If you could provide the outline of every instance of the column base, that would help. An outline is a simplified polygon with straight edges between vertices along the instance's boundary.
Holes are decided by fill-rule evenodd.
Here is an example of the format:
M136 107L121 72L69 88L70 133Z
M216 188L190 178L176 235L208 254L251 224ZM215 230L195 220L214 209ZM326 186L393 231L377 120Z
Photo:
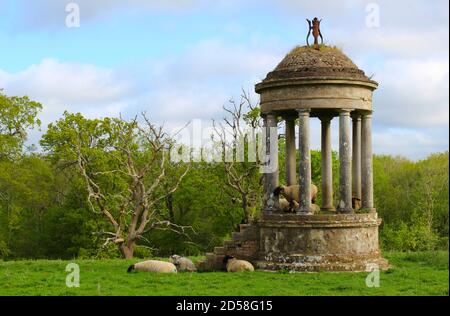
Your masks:
M354 212L355 211L351 208L348 208L344 209L338 209L337 212L341 214L353 214Z
M296 214L299 215L313 215L315 214L309 211L308 212L302 211L296 211Z
M325 212L336 213L336 208L332 206L328 206L330 207L321 207L321 212Z

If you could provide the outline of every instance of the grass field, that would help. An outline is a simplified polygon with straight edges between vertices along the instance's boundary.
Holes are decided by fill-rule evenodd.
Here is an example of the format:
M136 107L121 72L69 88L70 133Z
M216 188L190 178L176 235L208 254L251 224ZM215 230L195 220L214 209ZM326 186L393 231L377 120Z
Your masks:
M418 253L385 253L384 255L394 268L380 274L380 287L367 287L365 281L368 273L280 273L260 272L235 274L222 272L200 273L156 274L139 272L127 274L126 269L134 261L115 260L31 261L20 261L0 262L0 295L165 295L178 296L213 295L236 296L247 295L251 296L284 295L449 295L448 252L422 252ZM72 261L80 266L80 288L68 288L65 284L66 275L70 272L65 271L66 265Z

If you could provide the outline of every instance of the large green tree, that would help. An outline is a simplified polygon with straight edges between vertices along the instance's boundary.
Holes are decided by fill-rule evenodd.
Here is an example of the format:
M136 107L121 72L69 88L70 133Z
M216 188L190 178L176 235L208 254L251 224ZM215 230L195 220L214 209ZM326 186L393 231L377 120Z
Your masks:
M23 144L26 139L27 133L27 129L39 126L41 122L37 117L37 115L42 108L42 104L31 100L26 96L21 97L15 96L9 97L3 94L0 89L0 158L14 158L21 152Z

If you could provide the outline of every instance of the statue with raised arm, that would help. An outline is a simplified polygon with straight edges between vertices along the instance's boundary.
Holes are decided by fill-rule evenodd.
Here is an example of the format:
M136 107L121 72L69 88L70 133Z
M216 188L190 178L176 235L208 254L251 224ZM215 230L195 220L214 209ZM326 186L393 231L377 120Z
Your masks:
M314 39L314 48L318 50L320 49L318 39L320 36L321 40L321 44L323 44L323 38L321 33L320 26L321 20L317 20L319 19L316 17L312 21L308 19L307 20L309 25L309 29L307 37L307 45L310 46L309 43L309 38L312 32Z

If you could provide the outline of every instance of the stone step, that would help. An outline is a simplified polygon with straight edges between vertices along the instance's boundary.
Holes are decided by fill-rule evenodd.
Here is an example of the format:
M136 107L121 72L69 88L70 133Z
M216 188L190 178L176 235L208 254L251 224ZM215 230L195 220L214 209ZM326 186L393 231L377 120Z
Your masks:
M235 241L239 241L241 240L243 236L241 232L233 232L232 235L232 240Z
M215 261L216 259L216 254L214 253L206 253L206 260L209 261Z
M215 247L214 249L214 253L218 255L225 255L225 248L223 247Z
M245 230L247 228L251 226L251 224L240 224L239 227L241 232Z
M198 262L196 266L198 271L201 272L212 271L213 269L210 263L206 260L202 260Z
M234 248L235 246L235 245L234 241L230 240L226 240L225 242L224 240L223 247L226 248Z

